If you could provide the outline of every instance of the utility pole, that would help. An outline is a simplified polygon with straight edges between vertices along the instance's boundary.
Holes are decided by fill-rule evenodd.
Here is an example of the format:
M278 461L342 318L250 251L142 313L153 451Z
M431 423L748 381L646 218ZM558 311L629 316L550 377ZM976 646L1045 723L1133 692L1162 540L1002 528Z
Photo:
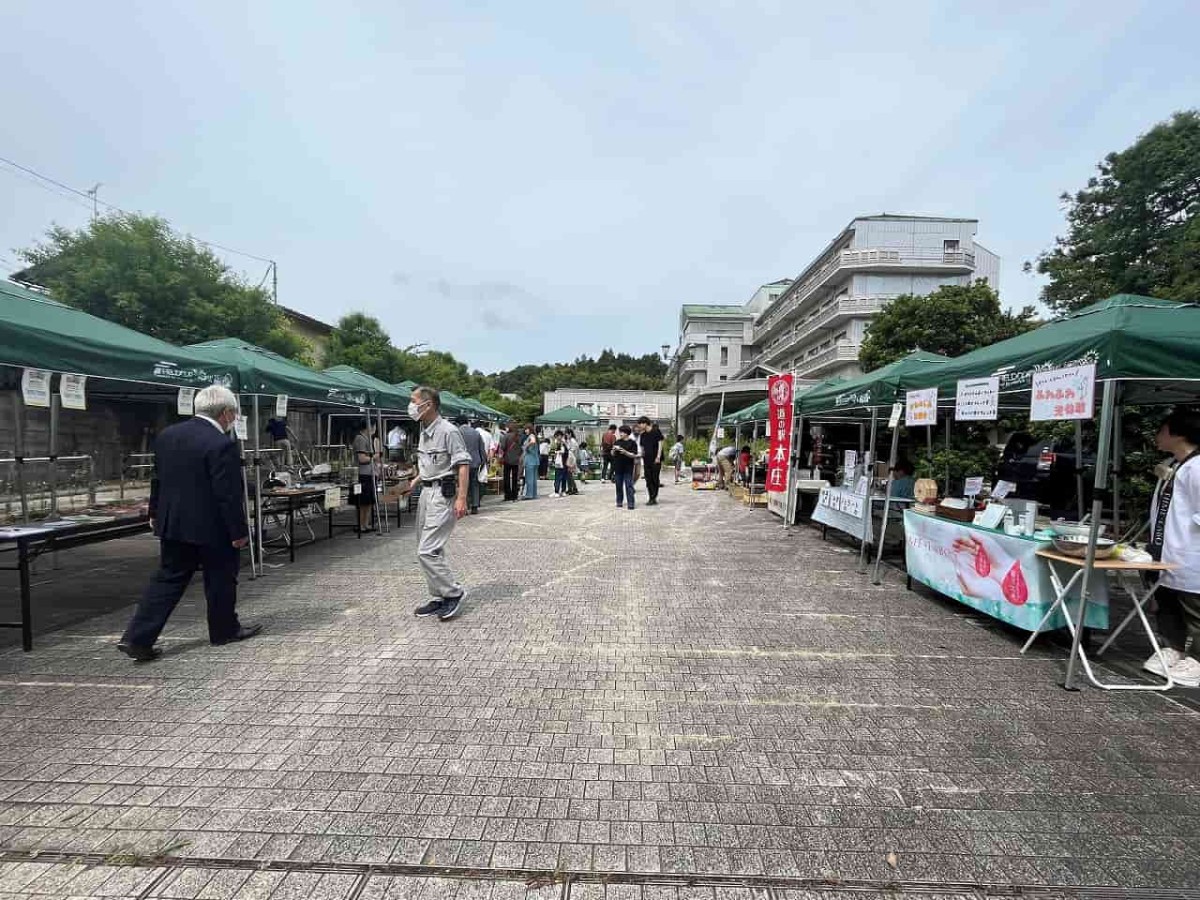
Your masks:
M278 290L277 263L273 259L270 263L272 276L272 299L275 305L278 305Z
M691 349L695 343L689 343L682 346L671 361L676 366L675 389L675 434L677 438L681 433L680 404L682 367L691 357ZM664 344L661 349L664 361L668 361L669 345Z
M92 220L95 221L98 217L98 199L97 195L102 183L96 183L91 189L85 192L88 195L92 198L93 204L93 211Z

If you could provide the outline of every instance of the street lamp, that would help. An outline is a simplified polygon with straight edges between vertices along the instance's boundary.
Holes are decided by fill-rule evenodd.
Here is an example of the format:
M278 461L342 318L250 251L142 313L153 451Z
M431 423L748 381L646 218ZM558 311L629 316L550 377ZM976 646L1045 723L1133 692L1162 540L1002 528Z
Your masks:
M675 389L675 433L677 440L681 432L680 405L681 383L682 369L684 364L691 359L691 348L699 346L699 342L691 342L682 345L672 359L670 355L670 344L661 345L663 361L676 366Z

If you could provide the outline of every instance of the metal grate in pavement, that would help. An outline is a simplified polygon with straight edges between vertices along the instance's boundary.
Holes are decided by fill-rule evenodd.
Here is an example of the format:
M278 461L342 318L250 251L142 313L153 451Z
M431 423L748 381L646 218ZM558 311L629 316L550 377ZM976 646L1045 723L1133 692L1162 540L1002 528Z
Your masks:
M554 900L601 896L593 886L645 886L714 889L714 898L731 889L742 889L763 900L780 900L794 896L815 897L853 896L857 894L922 897L989 898L1019 897L1034 900L1200 900L1200 889L953 882L888 881L865 879L820 879L779 876L754 876L507 869L471 869L419 865L191 857L134 857L96 853L0 850L0 863L69 864L91 866L165 868L138 896L154 899L157 888L179 870L196 869L356 876L345 900L358 900L373 878L432 878L521 884L534 896Z

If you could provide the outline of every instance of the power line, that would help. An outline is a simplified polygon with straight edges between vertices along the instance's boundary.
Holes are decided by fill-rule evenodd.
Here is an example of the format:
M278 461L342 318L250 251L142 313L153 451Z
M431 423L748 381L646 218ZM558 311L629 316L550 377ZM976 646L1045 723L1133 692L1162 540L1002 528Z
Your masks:
M98 199L94 193L82 191L5 157L0 157L0 162L44 182L62 189L86 201L79 204L90 209L97 205L127 215L133 215L129 211L110 203ZM178 232L190 239L206 246L242 256L271 265L275 264L273 260L210 241L204 240L185 232Z

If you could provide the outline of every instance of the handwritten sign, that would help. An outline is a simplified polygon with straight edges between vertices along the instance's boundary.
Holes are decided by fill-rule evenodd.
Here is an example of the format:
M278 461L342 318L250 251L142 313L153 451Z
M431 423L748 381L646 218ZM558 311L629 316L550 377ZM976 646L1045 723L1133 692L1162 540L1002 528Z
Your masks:
M179 389L177 399L177 411L180 416L189 416L194 415L194 400L197 389L184 387Z
M922 390L908 391L906 395L906 425L910 427L936 425L937 419L937 413L938 391L936 387Z
M857 451L853 450L845 450L844 468L847 473L853 472L857 465Z
M852 493L844 490L832 489L822 489L819 496L818 505L852 517L862 519L864 512L864 495Z
M337 509L341 504L341 491L339 487L331 487L326 489L324 499L324 507L327 511Z
M992 491L992 499L1004 499L1017 487L1014 483L1007 481L999 480Z
M1030 421L1080 420L1093 418L1094 407L1095 363L1086 365L1067 367L1035 373L1032 380Z
M60 379L60 394L63 409L86 410L86 376L74 374L63 374Z
M276 399L275 416L281 418L287 416L288 402L288 395L284 394L279 394Z
M52 373L48 370L32 368L25 368L22 377L22 394L25 405L32 407L50 407L50 381Z
M973 497L978 495L982 490L984 480L982 476L975 476L973 477L968 477L965 482L964 495Z
M856 494L865 496L869 491L869 480L867 476L861 476L858 480L855 489Z
M904 410L904 404L901 402L897 402L893 404L888 424L888 429L893 429L897 428Z
M999 389L999 377L967 379L957 381L955 411L955 421L995 421L998 417Z

